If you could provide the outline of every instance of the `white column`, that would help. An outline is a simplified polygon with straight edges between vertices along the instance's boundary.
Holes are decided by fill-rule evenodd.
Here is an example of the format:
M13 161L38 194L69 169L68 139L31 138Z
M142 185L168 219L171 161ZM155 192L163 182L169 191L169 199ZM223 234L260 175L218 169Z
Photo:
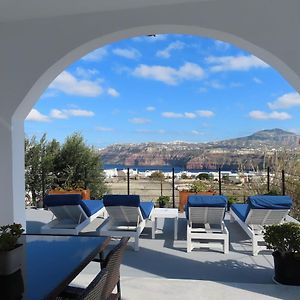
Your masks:
M23 121L10 119L0 114L0 177L0 225L10 224L14 222L22 224L23 228L26 228L25 205L24 197L25 193L24 176L24 128Z

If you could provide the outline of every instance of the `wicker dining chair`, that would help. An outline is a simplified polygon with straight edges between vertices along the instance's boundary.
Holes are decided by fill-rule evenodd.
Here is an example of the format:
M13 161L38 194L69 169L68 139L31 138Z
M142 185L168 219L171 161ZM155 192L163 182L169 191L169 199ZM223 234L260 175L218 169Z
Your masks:
M128 242L129 237L123 237L117 245L109 252L102 265L108 272L106 283L103 292L103 299L108 300L116 299L121 300L120 274L120 267L124 251ZM117 293L113 292L117 286Z
M108 274L108 270L104 268L97 275L89 285L85 288L81 288L77 287L69 286L58 296L57 295L56 300L67 300L71 299L84 300L102 300L106 299L103 295L105 285L106 285Z

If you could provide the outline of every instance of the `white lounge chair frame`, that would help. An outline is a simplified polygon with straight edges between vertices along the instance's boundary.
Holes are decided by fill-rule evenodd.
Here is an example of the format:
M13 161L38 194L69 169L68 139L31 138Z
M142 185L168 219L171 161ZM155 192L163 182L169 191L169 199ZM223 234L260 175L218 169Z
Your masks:
M250 209L250 210L244 223L235 213L231 208L230 211L230 222L237 221L242 228L247 234L251 238L252 244L252 253L254 257L261 251L267 249L265 245L260 244L264 242L263 235L264 225L268 225L279 224L283 222L289 213L289 209Z
M47 208L53 213L53 218L56 217L52 221L45 225L41 227L41 234L61 234L78 235L80 231L94 220L101 215L104 219L106 216L106 211L104 207L89 217L87 215L80 205L61 205L57 206L51 206Z
M134 250L137 251L139 250L139 237L143 230L146 224L146 220L143 217L141 211L139 207L125 206L105 206L109 217L105 224L99 228L99 233L100 235L116 237L117 238L123 237L127 237L134 238ZM151 217L152 210L149 218Z
M212 247L220 246L224 253L229 253L229 233L226 227L223 219L225 211L225 207L189 207L189 220L187 220L187 252L191 252L195 248L208 248ZM205 242L195 242L195 240L217 240L222 241L217 243Z

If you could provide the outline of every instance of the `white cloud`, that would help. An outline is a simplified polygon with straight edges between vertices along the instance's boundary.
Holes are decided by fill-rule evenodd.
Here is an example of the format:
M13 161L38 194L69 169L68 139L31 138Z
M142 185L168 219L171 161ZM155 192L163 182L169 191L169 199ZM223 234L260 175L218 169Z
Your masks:
M93 68L94 69L86 69L79 67L77 67L75 71L77 76L78 76L85 79L89 79L94 76L99 74L99 71Z
M205 59L206 63L213 65L214 66L210 67L210 71L214 72L231 71L247 71L254 68L267 68L270 66L255 56L253 55L245 56L239 55L241 56L222 56L218 57L214 56L210 56Z
M224 85L217 80L213 80L211 81L207 81L206 80L205 85L214 89L224 89L225 87Z
M80 80L75 77L67 71L63 71L50 85L49 88L53 89L58 90L65 93L65 94L72 95L90 97L95 97L101 94L102 92L102 88L97 81L84 80Z
M214 113L212 111L204 110L199 110L195 112L186 112L182 113L170 112L164 112L160 115L165 118L178 118L193 119L199 117L210 117L214 116Z
M82 60L90 62L95 62L100 61L107 55L107 51L106 47L102 47L104 48L99 48L89 53L83 57L82 56Z
M204 133L197 130L193 130L190 132L194 135L204 135L202 134Z
M265 112L257 110L249 112L249 115L251 118L261 120L287 120L292 118L288 113L284 112L279 112L275 111L271 112Z
M197 116L204 117L213 117L215 115L214 112L207 110L198 110L195 112L199 115Z
M27 121L31 121L44 122L49 122L50 120L48 116L44 115L38 111L39 110L33 108L30 112L26 118Z
M113 128L101 127L96 127L96 130L100 132L112 132L113 130Z
M268 105L270 109L275 109L288 108L298 106L300 106L300 96L299 94L295 92L296 93L288 93L281 96L276 100L273 102L269 102Z
M150 42L156 42L166 40L168 36L167 34L156 34L152 35L142 36L132 38L133 41L140 42L145 42L143 41Z
M157 109L153 106L149 106L145 108L147 109L146 110L150 112L154 111Z
M116 89L112 88L108 88L107 93L109 95L113 97L119 97L120 95L118 91Z
M171 67L163 66L155 65L157 66L140 65L133 71L133 75L139 77L160 81L170 85L174 85L178 84L181 80L195 80L203 78L204 74L203 69L199 65L192 63L187 62L179 68L177 69Z
M229 49L230 48L230 44L227 43L219 40L216 40L215 42L215 46L217 49L218 50L225 51Z
M68 117L67 113L57 109L52 109L50 113L50 117L56 119L68 119Z
M180 41L176 41L171 43L164 49L156 52L156 56L164 58L170 58L171 54L172 51L176 50L180 50L184 48L185 46L186 45L182 42Z
M129 59L138 59L141 55L141 54L137 49L131 48L127 49L123 48L115 48L117 49L113 49L113 51L112 51L115 55L123 57Z
M91 117L95 115L96 114L92 111L85 110L79 109L70 109L68 110L62 110L66 113L71 116L80 117Z
M70 117L91 117L95 115L96 114L92 111L85 110L79 109L66 109L60 110L56 109L52 109L50 113L50 117L56 119L67 119Z
M262 84L264 82L262 80L256 77L255 78L254 76L253 81L258 84Z
M150 121L149 119L143 118L131 118L133 119L129 119L129 123L130 122L134 124L142 124L149 123Z

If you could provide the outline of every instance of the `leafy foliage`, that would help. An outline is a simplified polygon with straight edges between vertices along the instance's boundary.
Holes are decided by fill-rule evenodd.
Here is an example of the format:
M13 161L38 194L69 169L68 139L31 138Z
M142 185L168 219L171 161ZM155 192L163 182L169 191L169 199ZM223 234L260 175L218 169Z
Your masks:
M0 251L8 251L14 249L16 246L18 238L19 238L24 231L21 224L18 224L14 223L10 225L5 225L0 227Z
M205 183L199 180L195 181L194 181L189 190L191 192L195 192L195 193L208 191L209 188L208 187Z
M281 252L282 254L289 253L300 253L300 224L290 222L288 223L279 224L277 225L265 226L264 238L267 245L268 249L272 249Z
M163 207L167 205L170 201L170 197L168 196L160 196L157 201L160 207Z
M159 171L154 171L156 172L153 172L150 176L151 179L156 180L162 181L166 178L165 177L163 173Z
M100 156L95 149L86 145L82 136L76 132L67 138L62 146L55 139L47 143L45 134L39 142L34 136L31 140L25 140L25 160L26 172L25 176L26 184L26 190L31 192L34 205L38 198L43 198L47 190L54 188L62 190L81 189L91 189L91 198L101 198L106 191L106 187L104 183L104 176Z

